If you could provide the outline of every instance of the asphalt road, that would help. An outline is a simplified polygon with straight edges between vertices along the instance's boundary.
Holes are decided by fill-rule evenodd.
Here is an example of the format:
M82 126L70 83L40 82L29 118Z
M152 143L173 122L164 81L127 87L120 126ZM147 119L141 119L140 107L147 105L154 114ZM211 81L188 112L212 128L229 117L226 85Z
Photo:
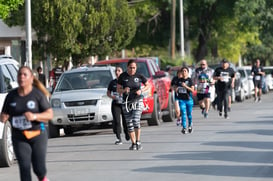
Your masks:
M181 127L177 127L174 123L164 123L160 126L149 127L144 125L142 129L142 138L143 150L139 151L132 151L128 150L130 143L125 141L122 145L114 145L115 138L110 129L97 129L78 133L73 136L68 137L64 136L59 138L49 140L47 160L48 176L51 181L89 181L93 180L100 181L175 181L179 180L188 181L230 181L236 180L240 181L267 180L273 180L273 93L263 95L262 103L254 103L253 100L247 100L243 103L233 103L229 121L223 118L218 116L218 112L211 110L208 119L204 119L201 115L199 107L195 107L193 113L194 133L185 135L181 134ZM16 164L9 168L0 168L0 180L7 181L14 181L19 180L18 166ZM36 180L34 174L32 180Z

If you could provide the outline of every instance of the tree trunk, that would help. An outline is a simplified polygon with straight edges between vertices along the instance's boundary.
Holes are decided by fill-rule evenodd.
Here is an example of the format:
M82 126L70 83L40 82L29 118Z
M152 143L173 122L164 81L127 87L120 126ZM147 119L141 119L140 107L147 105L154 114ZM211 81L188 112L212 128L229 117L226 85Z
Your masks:
M212 46L211 51L212 56L215 60L218 56L218 47L216 41L215 44Z
M195 58L197 62L205 58L208 54L208 42L209 42L211 38L211 33L210 35L213 25L213 14L215 13L217 5L217 2L216 2L212 4L210 8L204 9L201 13L200 17L199 18L199 30L200 28L198 42L199 42L197 50L195 56Z
M201 60L206 56L208 51L207 50L207 41L205 37L201 34L200 33L198 40L199 44L198 42L198 45L196 53L195 58L197 62Z

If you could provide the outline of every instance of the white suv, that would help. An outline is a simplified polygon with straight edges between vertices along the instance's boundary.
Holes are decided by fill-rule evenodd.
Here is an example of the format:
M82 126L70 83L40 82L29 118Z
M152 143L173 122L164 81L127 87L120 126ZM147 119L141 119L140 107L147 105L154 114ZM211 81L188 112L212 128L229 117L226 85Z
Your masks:
M17 87L18 87L17 79L17 75L19 66L19 64L16 60L12 59L12 57L4 55L0 55L0 113L2 110L2 108L5 98L9 91ZM12 144L11 134L12 134L10 122L9 124L8 120L5 124L1 122L0 123L0 167L7 167L11 165L12 165L13 161L14 161L15 157Z

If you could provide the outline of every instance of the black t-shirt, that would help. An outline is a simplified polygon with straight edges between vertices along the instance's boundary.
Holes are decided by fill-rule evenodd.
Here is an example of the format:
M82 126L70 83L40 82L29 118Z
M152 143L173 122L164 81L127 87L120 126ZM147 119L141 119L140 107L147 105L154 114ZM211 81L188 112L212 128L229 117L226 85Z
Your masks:
M260 81L262 81L262 74L258 73L261 72L265 71L264 70L262 66L256 67L258 66L253 66L251 70L251 74L253 72L254 73L253 80Z
M189 100L192 96L191 92L187 89L184 87L182 87L182 84L183 82L189 87L193 86L193 83L191 78L185 78L187 79L181 78L179 78L175 83L174 85L177 86L177 91L176 95L178 99L187 100Z
M126 94L128 93L124 93L123 96L124 102L126 98L128 95L128 101L132 101L137 100L144 97L142 95L138 95L137 96L136 91L141 89L141 84L143 83L144 85L147 81L147 80L143 75L135 73L137 74L130 76L127 72L123 72L119 77L117 83L123 87L123 88L127 87L131 88L130 89L129 95Z
M174 76L171 81L171 86L177 85L176 84L179 78L177 77L179 76Z
M111 81L108 86L108 91L112 92L110 93L114 95L115 95L117 99L123 98L122 97L122 95L121 97L117 91L117 79L115 79ZM112 103L116 103L114 104L121 103L117 100L113 100Z
M21 130L15 126L20 120L25 119L23 115L25 112L40 113L50 108L50 104L48 100L44 94L39 90L36 88L34 86L32 90L28 95L24 96L20 96L18 93L18 89L15 89L10 92L7 96L4 102L4 104L2 110L3 113L9 114L10 118L9 119L13 128L16 129ZM36 130L40 129L40 122L36 121L31 121L31 123L32 127L30 128L25 127L22 129L32 130Z
M228 67L227 69L222 69L224 68L220 67L215 70L214 76L218 77L222 77L223 79L222 81L218 80L217 85L218 90L227 90L231 88L231 84L232 80L231 79L235 76L235 72L232 68Z
M46 84L46 78L44 74L39 74L38 77L39 81L43 83L44 87Z
M179 79L178 76L174 76L171 81L171 86L176 86ZM178 98L177 95L176 91L175 94L175 98Z

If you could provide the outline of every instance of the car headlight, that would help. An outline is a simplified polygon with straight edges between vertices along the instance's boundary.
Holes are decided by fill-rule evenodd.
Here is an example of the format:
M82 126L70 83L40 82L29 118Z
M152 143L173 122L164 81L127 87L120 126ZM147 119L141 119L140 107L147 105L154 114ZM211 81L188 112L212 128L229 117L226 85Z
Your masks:
M60 99L51 99L51 104L52 108L61 108L61 103Z
M111 99L107 96L102 96L101 100L101 104L103 105L107 105L112 102L108 100L110 100Z

